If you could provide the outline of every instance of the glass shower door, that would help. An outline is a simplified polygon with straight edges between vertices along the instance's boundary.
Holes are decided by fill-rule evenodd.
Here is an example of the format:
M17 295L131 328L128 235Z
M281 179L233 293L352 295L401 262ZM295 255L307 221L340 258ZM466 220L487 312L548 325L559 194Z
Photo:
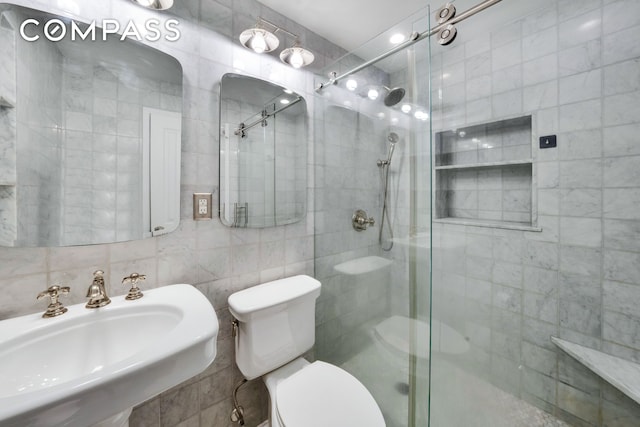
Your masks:
M342 367L360 380L375 398L389 427L426 426L428 417L429 303L429 211L430 207L429 56L428 40L424 40L359 70L320 90L315 100L315 277L322 282L322 292L317 304L315 357ZM429 29L429 9L423 9L330 66L320 75L342 74L388 51L393 46L388 42L393 34L404 34L405 40L414 32L421 33ZM368 223L354 227L352 219L357 211L362 211Z

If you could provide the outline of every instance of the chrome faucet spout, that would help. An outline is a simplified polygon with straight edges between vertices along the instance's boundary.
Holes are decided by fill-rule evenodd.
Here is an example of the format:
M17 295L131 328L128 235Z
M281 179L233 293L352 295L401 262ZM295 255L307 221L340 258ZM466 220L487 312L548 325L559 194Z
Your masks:
M100 270L94 271L94 278L92 283L89 287L87 292L87 296L89 299L85 307L88 308L97 308L105 306L111 302L111 301L106 292L104 278L104 272Z

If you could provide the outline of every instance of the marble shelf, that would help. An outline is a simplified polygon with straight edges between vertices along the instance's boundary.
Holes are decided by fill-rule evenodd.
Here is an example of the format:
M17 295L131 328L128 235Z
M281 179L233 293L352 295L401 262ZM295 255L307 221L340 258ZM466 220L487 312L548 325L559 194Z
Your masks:
M337 272L348 275L356 275L368 273L390 266L393 262L392 260L376 256L368 256L348 261L334 266L334 268Z
M439 223L460 225L469 226L480 227L495 228L515 230L537 232L541 232L542 228L525 223L498 221L477 219L473 218L466 218L447 217L443 218L434 218L433 223Z
M524 159L522 160L505 161L480 163L466 164L453 165L435 166L434 169L436 170L449 170L470 169L493 168L505 166L531 165L533 163L531 159Z
M565 352L573 357L636 402L640 404L640 364L607 354L584 346L566 341L556 337L551 337L551 341Z

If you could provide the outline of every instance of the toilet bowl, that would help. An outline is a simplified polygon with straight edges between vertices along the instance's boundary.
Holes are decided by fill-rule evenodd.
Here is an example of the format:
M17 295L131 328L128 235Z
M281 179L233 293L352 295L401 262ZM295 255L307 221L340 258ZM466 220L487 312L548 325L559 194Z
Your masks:
M309 362L301 356L311 348L315 341L315 301L320 293L320 282L308 276L301 275L262 284L233 294L229 298L229 308L236 321L235 348L238 367L247 380L262 377L268 389L270 400L268 425L272 427L385 427L385 420L373 396L355 377L338 367L322 361Z
M301 357L268 374L263 377L270 396L270 427L295 427L300 426L311 427L384 426L384 419L376 402L369 392L355 377L338 367L321 361L310 363Z

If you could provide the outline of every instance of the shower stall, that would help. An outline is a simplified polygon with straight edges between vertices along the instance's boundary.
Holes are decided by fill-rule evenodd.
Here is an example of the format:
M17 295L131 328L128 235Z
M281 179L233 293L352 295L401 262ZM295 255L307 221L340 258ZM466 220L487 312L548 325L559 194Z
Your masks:
M567 350L566 342L633 363L640 361L640 224L640 148L640 49L632 41L640 37L640 5L632 1L507 0L499 1L458 0L448 5L422 9L332 64L317 76L317 95L314 100L314 167L315 275L324 285L317 305L316 358L339 365L357 377L374 395L390 427L636 426L640 424L639 400Z

